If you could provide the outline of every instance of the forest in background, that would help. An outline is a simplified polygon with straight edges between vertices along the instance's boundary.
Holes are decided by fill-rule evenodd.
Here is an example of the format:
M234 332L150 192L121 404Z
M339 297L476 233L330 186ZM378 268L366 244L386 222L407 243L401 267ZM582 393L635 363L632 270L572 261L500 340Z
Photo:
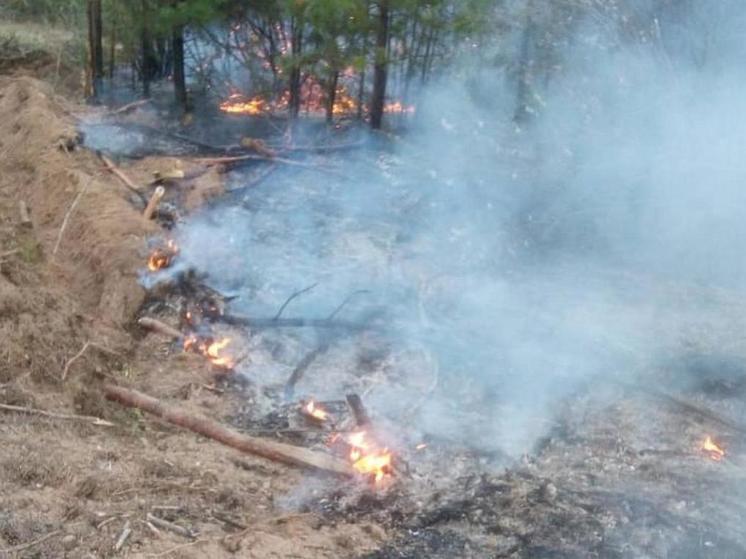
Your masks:
M507 79L514 96L513 115L519 123L542 110L542 91L563 71L563 56L577 39L577 28L590 21L596 29L607 30L594 47L606 51L629 43L658 52L662 59L670 59L669 50L677 49L681 26L698 7L693 0L420 0L8 0L3 16L23 20L44 21L80 31L80 64L85 67L85 95L93 100L106 90L108 81L124 76L143 97L151 96L151 85L165 80L172 82L175 102L188 112L195 96L209 94L222 98L232 94L237 109L258 114L281 109L294 119L307 110L325 114L330 123L338 114L368 121L373 129L381 128L386 112L405 113L413 111L423 86L447 72L464 69L463 60ZM701 64L707 59L708 44L696 44L686 53Z

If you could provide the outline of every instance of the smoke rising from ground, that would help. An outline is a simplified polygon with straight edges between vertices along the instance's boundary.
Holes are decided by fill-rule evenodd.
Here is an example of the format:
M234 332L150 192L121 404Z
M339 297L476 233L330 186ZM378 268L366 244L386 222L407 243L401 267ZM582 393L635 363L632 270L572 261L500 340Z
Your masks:
M742 40L738 33L745 20L738 2L716 2L708 10L703 3L656 21L657 44L608 34L614 25L594 17L581 18L556 53L562 66L535 86L535 116L519 126L514 123L515 89L511 73L481 69L480 74L443 79L424 92L413 131L392 147L350 155L343 164L347 179L316 174L281 174L248 193L242 206L219 206L204 213L178 232L185 264L205 270L220 288L241 294L237 308L253 315L271 315L292 291L317 282L319 287L292 304L292 315L326 316L352 291L364 289L343 312L355 318L382 309L393 355L424 351L438 366L437 387L428 405L418 409L413 424L424 432L462 439L518 457L551 428L553 415L565 397L588 383L611 378L631 379L675 356L687 344L706 344L696 332L717 330L732 336L707 301L714 288L739 288L746 271L740 240L746 237L746 163L741 154L746 136L746 106ZM383 384L368 395L370 408L396 418L417 401L427 380L404 390ZM243 371L257 382L282 379L290 366L248 364ZM389 359L387 366L402 375L430 375L408 362ZM313 394L320 399L338 397L343 388L325 385ZM354 360L336 366L354 368Z

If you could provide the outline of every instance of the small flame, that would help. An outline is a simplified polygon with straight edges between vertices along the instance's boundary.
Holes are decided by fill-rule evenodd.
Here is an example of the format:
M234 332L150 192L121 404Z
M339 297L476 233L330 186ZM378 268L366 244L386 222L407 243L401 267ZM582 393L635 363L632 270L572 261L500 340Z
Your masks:
M327 411L320 407L316 405L314 401L310 400L304 407L305 412L310 416L321 421L326 421L329 415Z
M153 250L149 256L147 264L149 271L154 272L169 267L179 251L178 245L173 240L169 239L164 247L158 247Z
M231 338L223 338L217 341L213 341L207 344L207 341L201 340L195 335L191 334L184 339L183 345L184 351L194 351L203 355L209 359L213 365L227 369L231 369L234 365L233 361L230 357L221 355L220 352L231 343Z
M373 476L375 483L380 483L387 475L391 475L392 471L392 455L387 448L378 449L369 441L365 431L360 431L352 434L347 437L347 443L351 446L349 458L352 462L353 468L361 474Z
M721 461L725 456L725 450L719 446L712 440L711 436L708 435L702 444L702 450L709 454L710 458L715 461Z
M214 342L208 346L205 353L214 365L225 368L232 368L233 363L230 357L220 356L220 351L229 345L231 340L230 338L223 338L222 340Z

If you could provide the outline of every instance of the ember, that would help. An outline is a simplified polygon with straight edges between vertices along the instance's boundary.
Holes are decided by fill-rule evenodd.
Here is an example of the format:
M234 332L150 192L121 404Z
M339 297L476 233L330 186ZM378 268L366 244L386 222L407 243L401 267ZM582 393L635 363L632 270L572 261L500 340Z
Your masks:
M385 477L392 475L392 455L387 448L379 449L369 441L365 431L361 431L352 434L347 438L347 442L351 448L349 457L355 470L362 474L373 476L375 483L380 483Z
M708 435L702 444L701 449L708 454L711 459L715 461L721 461L725 456L725 450L719 446L712 440L711 436Z
M178 247L173 240L168 240L165 246L158 247L153 250L149 256L147 265L149 270L153 272L169 267L179 251Z

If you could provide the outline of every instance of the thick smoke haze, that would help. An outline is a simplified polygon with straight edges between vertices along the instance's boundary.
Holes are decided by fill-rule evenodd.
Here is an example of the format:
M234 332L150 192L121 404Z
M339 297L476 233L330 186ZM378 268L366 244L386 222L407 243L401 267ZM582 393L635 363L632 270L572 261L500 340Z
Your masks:
M255 316L271 316L292 292L316 282L318 287L293 303L288 315L327 316L349 293L363 289L343 311L346 318L377 316L392 352L381 364L388 375L412 376L414 382L373 387L365 397L374 411L400 419L437 380L430 402L410 420L422 432L463 439L519 457L550 429L554 413L565 397L592 381L645 379L645 372L675 357L686 344L729 343L735 334L710 304L716 289L741 289L746 269L741 243L746 237L746 124L744 16L742 2L698 2L654 21L655 41L630 39L592 9L578 18L555 54L560 61L550 77L535 82L533 115L519 126L514 120L516 95L514 74L495 67L471 71L469 60L424 91L411 131L390 145L371 140L369 149L340 158L343 176L282 171L241 198L209 209L178 231L184 264L208 272L216 287L240 295L235 308ZM259 383L283 380L295 362L274 364L255 357L241 371ZM302 387L321 399L341 396L345 387L327 383ZM355 359L323 363L353 373ZM514 48L520 41L507 40L496 48ZM348 354L360 350L349 340Z

